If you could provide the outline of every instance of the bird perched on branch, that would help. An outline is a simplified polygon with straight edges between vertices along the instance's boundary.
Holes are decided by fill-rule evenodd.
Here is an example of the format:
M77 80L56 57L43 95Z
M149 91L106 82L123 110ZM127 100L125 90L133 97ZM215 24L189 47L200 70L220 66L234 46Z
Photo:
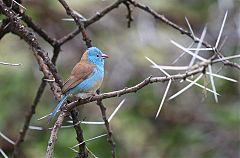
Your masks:
M104 59L109 57L107 55L102 53L98 48L94 47L89 47L84 53L81 58L80 62L76 64L71 73L69 77L64 84L62 89L63 95L60 101L52 113L49 118L49 122L52 120L58 111L63 105L67 98L71 95L76 95L81 97L83 96L90 95L88 94L93 95L95 94L97 89L99 89L102 83L104 75Z

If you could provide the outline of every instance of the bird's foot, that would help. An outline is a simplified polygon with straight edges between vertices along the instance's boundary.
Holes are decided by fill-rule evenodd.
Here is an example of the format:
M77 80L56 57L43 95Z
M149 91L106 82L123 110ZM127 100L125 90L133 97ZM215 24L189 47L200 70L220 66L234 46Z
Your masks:
M91 101L93 97L97 95L96 93L91 93L89 99L88 97L88 101Z
M97 95L94 93L83 93L76 95L82 99L87 99L87 97L89 101L95 96Z

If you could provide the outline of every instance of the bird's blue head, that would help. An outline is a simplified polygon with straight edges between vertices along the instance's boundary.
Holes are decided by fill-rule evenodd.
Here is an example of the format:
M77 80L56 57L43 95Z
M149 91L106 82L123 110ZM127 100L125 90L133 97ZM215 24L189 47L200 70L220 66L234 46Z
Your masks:
M109 57L105 54L101 52L102 51L95 47L91 47L89 48L88 49L88 60L89 62L98 66L104 66L104 59L108 58Z

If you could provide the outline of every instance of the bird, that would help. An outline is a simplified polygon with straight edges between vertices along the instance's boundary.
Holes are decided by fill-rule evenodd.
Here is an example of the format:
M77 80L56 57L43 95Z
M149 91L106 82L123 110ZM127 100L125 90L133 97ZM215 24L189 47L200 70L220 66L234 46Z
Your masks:
M63 95L62 96L60 101L56 107L50 115L49 120L48 118L49 123L55 116L58 111L64 104L67 99L70 95L75 95L81 97L92 95L94 95L101 85L104 77L104 59L109 58L108 55L104 54L101 50L96 47L89 47L83 54L79 62L76 64L72 70L70 75L63 85L62 90Z

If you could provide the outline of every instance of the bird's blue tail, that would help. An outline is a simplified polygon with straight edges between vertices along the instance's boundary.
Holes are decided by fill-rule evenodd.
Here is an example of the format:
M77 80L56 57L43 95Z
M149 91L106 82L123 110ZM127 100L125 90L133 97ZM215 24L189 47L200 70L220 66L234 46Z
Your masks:
M62 98L61 99L61 100L56 107L49 117L48 122L49 124L51 121L55 116L58 111L63 105L68 96L68 94L64 94Z

